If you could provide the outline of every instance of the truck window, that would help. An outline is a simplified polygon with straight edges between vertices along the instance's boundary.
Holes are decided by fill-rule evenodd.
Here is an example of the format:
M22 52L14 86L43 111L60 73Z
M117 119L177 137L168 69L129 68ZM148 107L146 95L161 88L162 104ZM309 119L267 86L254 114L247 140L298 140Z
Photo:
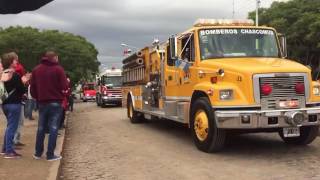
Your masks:
M103 81L104 85L109 86L119 87L122 86L122 76L106 76L108 77L103 77Z
M279 57L280 55L276 39L275 32L269 29L256 29L242 28L236 29L227 28L223 29L204 29L199 31L200 46L201 60L228 57Z
M83 90L94 90L95 89L94 84L87 84L83 86Z
M182 49L181 55L181 59L186 60L192 62L190 61L194 61L194 38L193 34L189 34L191 35L185 37L180 41L182 42L181 45L181 51Z

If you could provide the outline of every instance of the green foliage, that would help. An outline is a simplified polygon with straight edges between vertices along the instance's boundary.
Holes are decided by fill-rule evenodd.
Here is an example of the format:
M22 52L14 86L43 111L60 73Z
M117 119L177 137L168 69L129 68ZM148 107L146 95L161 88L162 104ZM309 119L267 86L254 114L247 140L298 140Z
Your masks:
M270 8L264 9L259 9L259 25L265 25L273 27L279 32L285 34L287 38L289 57L293 59L297 60L305 64L311 64L314 70L319 66L320 56L320 0L293 0L286 2L274 2ZM249 12L249 18L255 20L255 12Z
M84 37L74 35L70 33L60 32L56 30L48 30L40 31L37 29L29 27L18 27L10 27L6 29L0 29L0 52L1 54L6 52L13 51L17 52L20 62L25 66L26 70L30 71L38 64L43 53L47 50L55 50L58 54L60 63L64 68L66 72L70 75L71 80L74 84L82 79L92 79L92 74L98 72L98 68L100 64L97 58L98 52L92 43L88 42Z

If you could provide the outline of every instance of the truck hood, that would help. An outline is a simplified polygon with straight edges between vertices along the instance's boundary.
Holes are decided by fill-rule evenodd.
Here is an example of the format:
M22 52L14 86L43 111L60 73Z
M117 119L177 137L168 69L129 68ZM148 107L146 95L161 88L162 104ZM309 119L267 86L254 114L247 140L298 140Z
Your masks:
M96 94L96 90L84 90L84 95L89 94L91 96L95 96Z
M237 72L243 74L251 75L255 74L270 73L308 73L311 71L307 67L301 64L291 60L282 59L278 58L225 58L221 59L213 59L205 60L200 63L200 67L208 68L213 69L224 69L226 73L228 72Z

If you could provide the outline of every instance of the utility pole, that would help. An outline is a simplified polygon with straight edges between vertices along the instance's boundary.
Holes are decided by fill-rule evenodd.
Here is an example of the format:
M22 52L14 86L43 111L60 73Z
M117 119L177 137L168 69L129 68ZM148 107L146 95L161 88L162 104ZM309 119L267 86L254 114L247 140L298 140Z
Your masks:
M232 17L234 20L235 16L235 0L233 0L233 8Z
M260 0L256 0L256 23L255 23L257 27L258 25L258 21L259 23L258 18L258 11L260 4Z

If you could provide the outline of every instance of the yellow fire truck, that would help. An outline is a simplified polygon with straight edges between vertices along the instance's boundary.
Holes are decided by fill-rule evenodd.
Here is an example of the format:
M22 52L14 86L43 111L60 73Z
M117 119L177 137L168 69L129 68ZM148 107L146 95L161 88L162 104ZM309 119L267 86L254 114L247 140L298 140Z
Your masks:
M277 132L286 144L305 145L310 143L317 137L319 126L320 104L320 84L311 79L311 70L307 67L294 61L286 59L286 38L269 27L255 27L252 20L224 20L200 19L188 30L180 34L171 36L168 41L162 44L156 44L142 49L138 52L127 57L123 61L123 104L126 104L128 116L133 124L147 119L151 119L155 117L173 120L181 123L188 124L197 148L205 152L215 152L221 150L224 146L227 134L233 132Z

